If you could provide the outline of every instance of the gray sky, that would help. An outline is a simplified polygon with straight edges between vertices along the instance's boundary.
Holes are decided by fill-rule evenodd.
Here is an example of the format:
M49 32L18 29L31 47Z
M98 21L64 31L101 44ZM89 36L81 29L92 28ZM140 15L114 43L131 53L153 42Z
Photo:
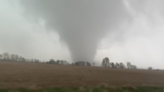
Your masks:
M126 8L128 12L132 17L131 21L124 21L121 25L116 28L110 29L115 31L111 33L106 34L98 45L97 53L95 57L95 62L100 63L103 57L108 56L112 62L125 62L129 61L133 64L135 64L139 67L145 67L152 66L156 68L164 68L164 57L163 59L164 51L164 32L164 28L163 9L162 11L163 4L163 0L144 0L143 2L135 3L140 0L131 0L132 2L126 4ZM35 22L27 20L28 15L23 13L21 7L17 6L13 6L8 3L8 0L0 0L0 53L6 52L18 54L28 58L37 58L43 60L49 60L50 58L57 59L65 59L71 62L71 55L69 54L69 50L65 44L61 40L58 34L54 31L48 31L44 26L44 22L39 22L39 24Z

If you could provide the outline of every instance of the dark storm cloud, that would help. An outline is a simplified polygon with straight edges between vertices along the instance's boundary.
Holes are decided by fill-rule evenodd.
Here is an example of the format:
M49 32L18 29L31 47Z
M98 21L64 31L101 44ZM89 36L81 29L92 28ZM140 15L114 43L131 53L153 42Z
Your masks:
M21 0L21 4L25 7L26 11L31 14L37 18L41 18L45 20L46 22L46 27L50 28L57 31L59 34L61 38L67 45L70 51L73 61L82 60L86 60L91 61L93 60L96 53L97 48L98 44L105 35L105 34L109 32L113 32L115 30L110 30L111 28L115 28L123 21L127 18L129 17L129 15L122 0Z

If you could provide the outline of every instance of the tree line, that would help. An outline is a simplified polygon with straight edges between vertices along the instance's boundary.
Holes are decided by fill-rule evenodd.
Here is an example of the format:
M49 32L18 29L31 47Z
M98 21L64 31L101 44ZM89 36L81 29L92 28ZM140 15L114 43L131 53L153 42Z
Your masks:
M118 62L114 63L114 62L110 62L109 58L108 57L106 57L102 60L102 64L101 65L102 67L108 67L108 68L122 68L122 69L128 68L128 69L137 69L137 66L136 65L133 65L130 62L127 62L127 64L125 65L124 63L121 62L119 64ZM127 66L126 66L127 65Z
M84 61L78 61L70 64L70 63L65 60L58 60L50 59L49 61L45 61L43 62L38 59L27 59L23 57L16 54L10 54L6 52L7 53L0 54L0 61L12 61L25 62L40 63L50 64L54 64L69 65L84 66L93 66L96 64L92 63L92 65L90 62ZM132 64L129 62L128 62L125 64L121 62L120 63L116 62L117 63L111 62L110 63L110 59L108 57L104 57L106 58L103 58L101 65L102 67L111 68L117 68L126 69L124 68L131 69L137 69L137 66ZM148 67L148 70L152 70L153 69L152 67Z
M48 61L43 62L38 59L28 59L23 57L16 54L10 54L6 52L2 54L0 54L0 61L7 61L20 62L27 62L36 63L40 63L53 64L70 64L65 60L56 60L56 61L52 59L51 59Z
M29 59L25 59L25 58L16 54L10 54L6 52L7 53L0 54L0 60L7 61L21 61L22 62L29 61ZM36 59L32 59L34 60L30 60L33 61L39 61Z
M16 54L10 54L6 52L2 54L0 54L0 60L3 61L12 61L16 62L14 61L25 62L40 63L50 64L54 64L69 65L84 66L93 66L88 62L82 61L78 61L74 63L71 63L71 64L65 60L58 60L50 59L49 61L45 61L43 62L38 59L27 59L23 57Z

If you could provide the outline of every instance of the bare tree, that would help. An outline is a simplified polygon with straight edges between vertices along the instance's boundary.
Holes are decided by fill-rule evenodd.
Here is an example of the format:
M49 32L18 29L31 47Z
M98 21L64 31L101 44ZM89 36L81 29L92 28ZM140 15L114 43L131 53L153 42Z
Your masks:
M49 59L51 60L47 63L53 64L57 64L56 63L54 59Z
M5 61L7 58L7 53L3 53L4 59Z
M15 61L16 59L15 58L15 54L11 54L11 61Z
M112 62L111 64L111 68L116 68L115 64Z
M78 61L74 63L76 64L74 65L81 66L85 66L85 62L83 61Z
M125 66L121 61L120 66L120 68L124 69L125 67Z
M120 67L119 63L116 63L115 66L116 68L120 68Z
M4 59L3 58L3 55L1 53L0 55L0 60Z
M91 66L91 63L87 62L86 61L86 66Z
M64 64L64 60L61 60L60 63L61 64L63 65Z
M91 64L89 62L85 61L78 61L74 63L74 65L81 66L91 66Z
M131 69L131 63L129 62L127 62L127 68L130 69Z
M4 60L9 60L10 58L9 53L5 52L4 54L3 52Z
M105 57L102 61L102 66L105 67L110 67L110 61L108 57Z
M18 61L22 61L22 57L20 55L18 58Z
M67 65L70 64L65 60L63 60L64 63L62 64Z
M18 61L19 60L19 56L17 55L15 55L15 61Z
M60 60L58 60L57 59L56 64L60 64Z
M20 56L18 57L18 61L23 62L27 61L26 60L24 57Z

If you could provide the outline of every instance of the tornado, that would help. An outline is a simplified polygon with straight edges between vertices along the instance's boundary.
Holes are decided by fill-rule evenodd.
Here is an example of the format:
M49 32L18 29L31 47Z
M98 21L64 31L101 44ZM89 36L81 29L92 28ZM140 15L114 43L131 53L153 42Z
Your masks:
M73 62L79 61L81 61L79 60L92 62L93 61L96 54L97 48L99 43L104 37L107 33L110 33L115 31L114 29L118 27L122 22L129 18L129 15L125 6L124 1L125 0L20 0L20 2L24 9L24 11L36 18L40 19L40 18L45 20L46 27L51 29L57 32L59 35L63 43L64 42L68 46Z

